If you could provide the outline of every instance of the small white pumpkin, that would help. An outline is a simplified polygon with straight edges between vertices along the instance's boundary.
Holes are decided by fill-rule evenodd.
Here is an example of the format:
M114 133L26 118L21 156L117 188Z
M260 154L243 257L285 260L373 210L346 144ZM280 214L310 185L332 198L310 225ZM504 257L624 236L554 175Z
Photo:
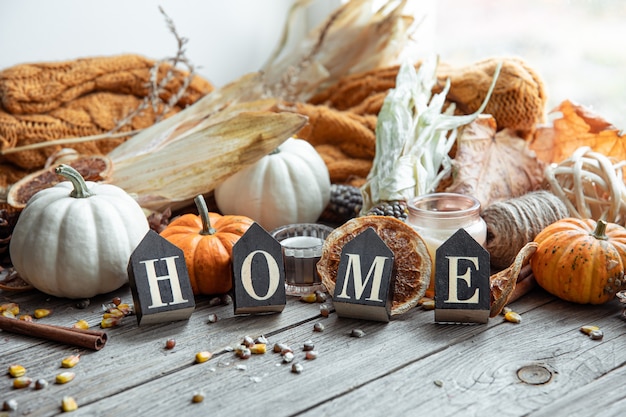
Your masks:
M294 223L309 223L317 221L330 200L330 180L327 166L321 157L310 143L301 139L289 138L274 151L253 164L235 173L216 187L214 194L217 206L223 214L246 216L254 220L268 231L283 225Z
M128 281L127 267L131 254L149 230L147 218L138 203L122 189L113 185L84 181L80 174L70 166L63 164L56 168L57 173L70 179L50 188L42 190L33 195L19 216L10 241L10 254L13 265L23 279L44 293L59 297L76 298L86 298L116 290Z

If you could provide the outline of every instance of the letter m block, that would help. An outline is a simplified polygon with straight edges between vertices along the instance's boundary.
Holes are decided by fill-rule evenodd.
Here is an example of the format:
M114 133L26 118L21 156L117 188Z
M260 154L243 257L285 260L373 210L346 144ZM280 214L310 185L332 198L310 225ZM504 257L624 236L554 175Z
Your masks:
M393 274L394 254L372 228L368 228L344 245L341 255L333 298L333 305L338 316L386 322L390 321L390 316L394 285Z

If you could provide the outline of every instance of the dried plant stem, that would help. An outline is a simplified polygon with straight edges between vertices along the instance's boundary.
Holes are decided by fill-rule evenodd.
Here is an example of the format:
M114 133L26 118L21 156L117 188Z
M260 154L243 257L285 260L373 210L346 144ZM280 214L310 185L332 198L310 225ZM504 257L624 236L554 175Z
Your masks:
M51 146L62 145L68 145L90 141L111 139L128 136L132 136L142 131L144 129L137 129L139 130L126 131L124 132L110 133L72 138L64 138L21 146L7 149L0 150L0 155L4 155L14 153L38 149Z

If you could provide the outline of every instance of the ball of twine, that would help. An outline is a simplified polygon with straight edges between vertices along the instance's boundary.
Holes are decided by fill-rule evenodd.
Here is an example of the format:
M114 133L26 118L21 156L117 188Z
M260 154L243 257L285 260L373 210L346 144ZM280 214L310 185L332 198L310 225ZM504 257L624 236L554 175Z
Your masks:
M616 163L605 155L593 151L588 147L580 147L567 159L556 165L551 166L546 169L545 176L552 192L564 202L571 216L583 219L603 220L622 225L626 222L626 185L624 184L622 171L626 161Z
M537 234L552 223L569 216L568 209L560 199L549 191L541 190L528 193L520 197L493 203L485 208L481 214L487 226L487 236L485 247L490 254L491 265L498 269L505 269L511 265L519 251L529 242L533 241Z

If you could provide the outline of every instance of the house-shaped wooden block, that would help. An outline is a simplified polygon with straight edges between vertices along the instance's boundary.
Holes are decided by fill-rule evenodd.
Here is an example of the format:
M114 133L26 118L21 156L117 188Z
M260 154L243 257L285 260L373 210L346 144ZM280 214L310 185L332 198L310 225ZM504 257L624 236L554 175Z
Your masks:
M490 259L489 252L482 247L476 240L463 229L460 229L436 250L435 271L435 322L488 323L490 308Z
M368 228L344 245L338 269L335 290L333 296L333 305L338 316L386 322L390 321L390 314L394 288L393 273L394 254L372 228Z
M281 244L259 225L255 222L238 241L233 247L232 255L233 267L233 294L234 314L240 314L281 312L286 305L285 274Z
M134 303L137 320L139 325L188 319L195 309L195 301L184 257L183 251L150 229L131 255L128 267L129 280Z

